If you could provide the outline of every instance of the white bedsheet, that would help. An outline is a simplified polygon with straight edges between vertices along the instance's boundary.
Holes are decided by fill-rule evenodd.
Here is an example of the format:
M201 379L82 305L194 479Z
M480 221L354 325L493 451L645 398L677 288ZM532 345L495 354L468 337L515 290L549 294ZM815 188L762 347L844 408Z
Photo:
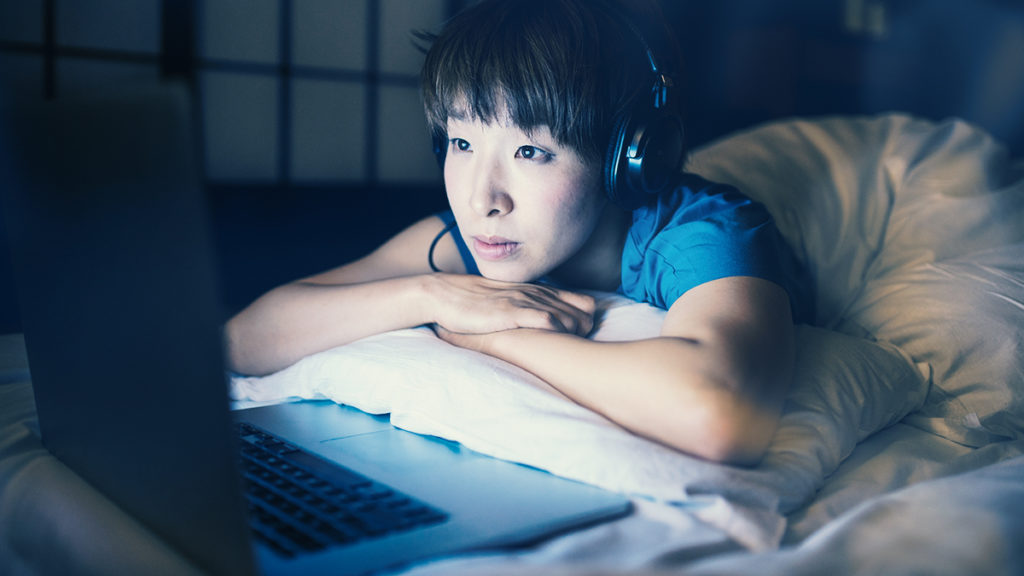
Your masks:
M983 449L979 452L910 426L897 424L862 443L826 486L833 487L827 497L816 499L814 505L828 508L812 535L776 550L752 553L716 541L695 542L692 533L705 534L699 526L688 526L674 517L640 506L637 517L565 536L531 550L443 560L412 570L408 576L550 574L642 574L818 576L824 574L926 574L930 576L995 575L1014 576L1024 572L1024 502L1024 459L1021 443Z
M807 510L792 515L801 534L780 550L751 555L717 529L668 505L638 499L636 512L627 518L568 534L530 548L441 559L410 569L410 576L489 574L660 574L664 573L773 574L869 573L899 574L907 571L886 569L913 560L933 559L917 573L1019 575L1024 565L1015 543L1024 538L1022 484L1024 461L1020 457L1007 461L1007 468L990 469L985 464L1006 459L1020 444L998 444L977 451L904 424L897 424L865 440L837 470ZM0 407L0 574L193 574L192 568L148 531L109 502L46 451L39 440L20 336L0 336ZM923 552L909 557L904 553L909 539ZM934 487L927 480L961 473ZM930 514L927 524L914 521L925 513ZM914 492L897 491L912 482ZM993 556L990 550L1003 550L1003 556ZM964 543L950 549L947 542Z

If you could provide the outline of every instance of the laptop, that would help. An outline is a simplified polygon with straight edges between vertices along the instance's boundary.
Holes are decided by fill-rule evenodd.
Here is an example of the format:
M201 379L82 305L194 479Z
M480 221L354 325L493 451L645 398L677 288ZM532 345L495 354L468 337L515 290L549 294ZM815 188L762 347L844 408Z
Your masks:
M625 497L471 451L455 443L398 430L384 418L328 402L298 402L231 411L223 362L220 298L188 90L178 85L162 85L138 90L124 89L92 98L58 100L3 116L8 125L0 127L0 179L21 305L23 326L43 442L53 454L200 568L212 574L361 574L393 570L419 561L469 551L518 545L629 513L630 503Z

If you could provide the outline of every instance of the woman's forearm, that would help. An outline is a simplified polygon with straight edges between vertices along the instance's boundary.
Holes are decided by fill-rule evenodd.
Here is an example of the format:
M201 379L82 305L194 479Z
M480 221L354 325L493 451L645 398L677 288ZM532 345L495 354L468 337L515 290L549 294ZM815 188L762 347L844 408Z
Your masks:
M424 277L420 276L403 277L349 285L335 285L300 282L285 285L268 292L226 323L225 334L230 368L244 374L261 375L279 370L292 364L307 355L351 342L364 337L392 330L420 325L432 321L423 302L428 292L423 289Z
M691 340L665 337L631 342L597 342L570 335L536 330L514 330L490 335L480 346L481 351L506 360L535 374L578 403L599 413L627 429L676 449L712 460L743 464L752 464L760 459L774 431L781 406L781 397L756 393L760 390L780 388L770 383L761 384L749 380L766 375L742 374L737 362L731 362L718 351Z
M485 334L523 327L537 328L586 334L593 325L594 301L591 297L537 285L501 282L470 275L437 273L414 275L364 282L297 282L280 287L266 294L229 321L226 328L230 363L233 369L248 374L265 374L287 366L307 355L387 331L430 323L435 323L460 333Z

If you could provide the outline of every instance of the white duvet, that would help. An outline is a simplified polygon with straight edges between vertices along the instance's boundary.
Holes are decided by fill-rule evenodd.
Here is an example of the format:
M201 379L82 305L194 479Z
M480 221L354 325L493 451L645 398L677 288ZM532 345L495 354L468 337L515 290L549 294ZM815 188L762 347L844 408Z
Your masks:
M389 413L396 426L461 442L472 449L643 498L676 503L753 551L778 547L790 513L807 504L854 447L870 435L900 420L964 445L977 446L1024 436L1024 182L1008 161L1004 149L980 131L958 120L934 124L898 114L869 118L833 118L775 123L733 136L696 152L688 168L710 179L732 183L768 206L784 235L817 278L817 326L799 326L797 371L780 426L762 465L748 470L705 462L640 439L571 402L528 373L496 359L447 345L425 328L388 333L310 356L279 373L262 378L233 378L231 390L236 400L265 401L293 397L330 399L376 413ZM656 335L662 312L608 293L600 296L607 311L594 337L610 340Z

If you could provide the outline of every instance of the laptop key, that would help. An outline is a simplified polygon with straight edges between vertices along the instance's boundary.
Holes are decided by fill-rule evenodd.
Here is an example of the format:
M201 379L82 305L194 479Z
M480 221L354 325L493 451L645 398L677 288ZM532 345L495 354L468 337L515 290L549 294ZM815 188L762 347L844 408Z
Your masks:
M237 426L242 445L240 451L246 482L251 524L254 536L280 554L288 556L321 550L326 547L347 545L362 539L383 536L427 524L443 522L448 518L446 514L378 482L324 460L278 439L254 426L242 423Z

